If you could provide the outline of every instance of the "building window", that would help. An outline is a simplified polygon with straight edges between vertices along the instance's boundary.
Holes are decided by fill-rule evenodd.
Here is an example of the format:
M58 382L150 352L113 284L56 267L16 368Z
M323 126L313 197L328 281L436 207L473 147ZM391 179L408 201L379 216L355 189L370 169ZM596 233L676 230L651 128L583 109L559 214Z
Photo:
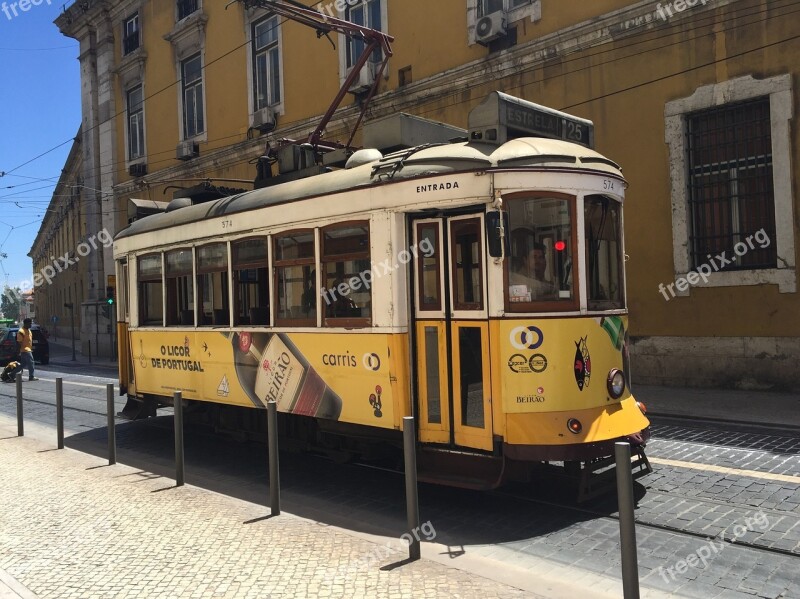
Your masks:
M254 104L256 111L266 107L278 104L281 100L280 81L280 52L278 36L279 22L277 16L271 16L253 24L253 76L255 97Z
M161 253L138 257L138 291L139 313L139 326L163 326L163 292L162 269L162 260Z
M762 79L747 76L701 87L688 97L668 102L665 107L665 140L668 145L670 166L674 277L678 295L689 296L693 287L724 287L773 284L783 293L795 293L797 288L795 257L794 204L792 181L791 121L793 113L792 76L788 74Z
M198 248L196 254L197 258L198 320L198 326L226 326L230 325L228 283L228 263L227 244L221 243Z
M143 89L140 84L131 89L127 93L128 129L128 150L129 160L135 160L144 157L145 153L144 148L144 126L143 103Z
M381 0L365 0L355 6L347 6L345 10L345 20L377 30L382 30L382 4ZM366 46L365 41L357 38L352 38L348 36L347 43L347 67L348 69L354 66L363 52ZM379 63L382 59L382 50L379 48L375 50L370 58L370 62Z
M199 0L177 0L177 17L179 21L183 19L197 11L199 6Z
M479 16L483 16L494 13L494 12L509 11L531 4L531 0L479 0L478 5Z
M140 47L140 39L139 18L138 13L135 13L123 22L123 56L128 55Z
M370 262L370 246L369 223L365 222L338 225L324 229L322 235L321 265L323 277L322 281L323 289L321 294L324 304L325 324L329 326L370 326L372 298L371 289L372 280Z
M270 322L268 251L268 239L263 237L242 240L232 243L232 250L235 302L236 309L234 313L235 325L269 326Z
M282 234L274 239L274 264L276 275L276 291L277 325L286 324L298 326L316 326L317 305L315 249L315 235L313 230L302 230Z
M687 156L689 171L689 198L691 267L695 269L709 262L708 255L717 255L723 252L733 253L735 247L760 231L770 239L775 239L775 213L774 209L772 148L769 97L745 102L717 107L687 115ZM775 268L777 260L775 243L765 247L757 246L738 256L727 265L721 265L722 270Z
M192 277L193 263L192 250L187 248L173 251L166 253L166 297L167 303L166 326L194 326L194 287Z
M201 56L199 53L181 62L182 93L183 103L184 138L189 139L204 132L203 79Z

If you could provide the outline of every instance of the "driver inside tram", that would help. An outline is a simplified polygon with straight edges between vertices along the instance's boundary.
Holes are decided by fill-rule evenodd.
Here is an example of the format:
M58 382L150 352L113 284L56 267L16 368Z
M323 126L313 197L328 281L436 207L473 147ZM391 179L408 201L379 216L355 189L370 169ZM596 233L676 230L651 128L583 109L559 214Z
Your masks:
M509 282L512 289L512 296L520 297L524 294L518 292L523 285L527 288L525 296L528 301L536 301L558 299L558 288L554 280L548 281L545 276L547 268L546 248L541 242L534 242L531 248L518 262L510 274ZM529 294L531 299L527 298Z

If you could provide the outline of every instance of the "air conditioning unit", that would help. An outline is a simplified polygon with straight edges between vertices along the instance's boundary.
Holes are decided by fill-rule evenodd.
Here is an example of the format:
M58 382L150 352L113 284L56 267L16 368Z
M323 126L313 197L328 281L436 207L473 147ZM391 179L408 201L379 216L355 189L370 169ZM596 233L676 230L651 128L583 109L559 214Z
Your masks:
M352 84L348 91L352 94L361 94L370 90L375 80L375 76L376 64L368 61L362 68L357 77Z
M176 151L176 159L185 161L193 159L199 155L199 148L198 144L192 141L183 141L178 144Z
M143 177L143 176L147 175L147 163L138 163L136 164L131 164L129 167L129 175L135 178Z
M258 130L263 133L270 132L276 128L277 122L275 112L269 107L265 107L253 113L253 128Z
M505 12L498 11L482 17L476 23L475 31L476 41L483 45L487 45L491 42L499 38L504 37L507 33L507 21Z

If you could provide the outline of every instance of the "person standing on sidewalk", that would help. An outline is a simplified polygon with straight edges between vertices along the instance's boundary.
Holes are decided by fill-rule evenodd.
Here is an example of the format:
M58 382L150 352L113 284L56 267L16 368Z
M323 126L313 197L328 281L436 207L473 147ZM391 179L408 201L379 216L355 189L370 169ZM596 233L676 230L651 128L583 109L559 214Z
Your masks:
M20 357L20 361L24 367L27 367L29 375L29 381L34 381L38 380L34 375L33 341L31 329L32 321L29 317L23 320L23 325L19 330L17 334L17 341Z

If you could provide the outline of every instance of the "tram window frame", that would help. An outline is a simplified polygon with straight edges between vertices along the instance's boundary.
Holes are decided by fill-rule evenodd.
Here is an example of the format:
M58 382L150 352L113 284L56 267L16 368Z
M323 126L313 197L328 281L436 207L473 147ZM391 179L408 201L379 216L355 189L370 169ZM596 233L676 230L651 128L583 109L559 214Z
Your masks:
M231 266L233 278L234 304L233 317L234 326L271 326L271 284L269 260L270 248L270 236L254 236L231 241ZM240 259L239 248L245 243L257 240L263 240L264 246L264 255L263 262L250 259ZM246 295L246 302L242 292L242 285L255 285L256 299L261 299L265 301L266 305L259 301L257 306L249 306L249 291ZM253 322L254 309L260 311L266 310L266 322ZM243 281L241 273L255 271L255 281ZM241 308L245 305L246 313L242 313ZM257 312L254 314L263 314L263 312Z
M226 242L214 242L195 247L196 296L195 300L196 322L198 327L230 327L230 313L228 279L228 251ZM201 265L201 251L216 246L222 246L223 252L224 266L213 265L209 266ZM205 310L205 298L204 293L205 279L206 275L211 275L212 296L211 301L211 316L207 318ZM222 307L218 310L214 302L215 289L214 274L222 273L220 288ZM221 311L225 313L221 321L217 321Z
M441 218L436 220L415 221L415 241L418 249L422 245L422 231L426 228L432 228L434 232L434 251L429 255L418 253L416 266L417 274L417 312L442 312L443 300L443 257L442 249L443 235ZM426 261L434 261L435 275L435 286L436 296L433 302L426 301L424 294L427 289L425 282L425 275Z
M322 304L323 316L323 326L332 327L355 328L365 328L371 326L373 309L372 281L366 283L360 275L367 271L371 272L371 233L369 220L356 220L336 223L320 228L320 242L321 246L320 257L321 286L323 290L320 295L325 300ZM363 228L366 232L366 248L362 251L339 254L329 253L329 249L326 239L326 234L332 231ZM336 296L349 300L351 293L366 285L369 296L369 317L353 316L349 317L333 316L328 316L328 308L337 301ZM341 284L346 285L348 291L347 295L339 295L338 286L327 289L327 266L331 264L351 262L356 262L360 260L365 261L368 267L349 277L344 277ZM353 279L358 279L358 287L352 283Z
M162 253L158 252L138 256L136 263L138 298L138 325L143 327L152 326L164 327L164 266ZM141 271L142 261L148 258L158 258L159 266L159 270L158 274L147 274L143 275ZM160 319L148 318L148 300L152 296L157 296L160 309ZM151 290L150 288L157 285L158 289L157 293Z
M183 247L169 250L164 252L164 276L166 303L165 320L165 327L195 327L195 316L197 297L194 286L194 267L195 259L193 247ZM182 269L175 271L170 271L169 260L170 254L174 254L187 250L191 255L189 262L189 269ZM192 314L192 323L182 322L188 313ZM181 300L181 295L186 296L189 300L184 307Z
M480 214L464 218L451 218L448 225L449 245L449 257L451 301L453 311L466 311L470 312L483 311L485 307L486 283L486 259L484 245L484 225ZM459 267L457 252L456 234L460 229L475 226L478 264L473 264L473 270L477 265L478 302L461 302L458 297Z
M569 207L569 212L571 235L570 243L571 277L572 286L570 298L523 302L511 302L509 290L510 282L512 254L510 250L504 259L503 270L503 278L504 284L503 291L505 312L510 313L562 312L576 312L580 310L581 281L580 281L578 264L581 258L578 253L578 243L577 196L552 192L520 192L503 196L505 208L509 215L509 224L506 234L511 242L512 229L514 225L512 214L512 206L517 202L528 200L566 200ZM513 251L513 241L511 245Z
M273 262L274 280L273 278L275 310L275 321L278 326L317 327L318 296L317 289L317 271L316 232L314 228L305 228L282 232L272 236ZM308 310L309 316L297 318L280 316L283 306L280 295L281 287L281 276L285 269L299 267L311 267L310 278L312 285L310 291L314 301L313 309ZM279 244L282 239L301 235L310 235L312 239L311 256L307 257L280 259ZM304 290L300 300L305 295L308 290ZM286 306L289 311L293 307Z
M609 196L598 194L590 194L583 197L584 225L586 285L587 289L587 306L590 311L622 310L626 308L625 285L623 214L622 203ZM589 229L591 224L589 216L589 206L593 203L605 203L610 209L607 214L616 218L612 221L608 220L604 217L601 221L606 227L610 226L616 229L616 260L612 267L611 260L606 260L609 277L613 278L613 268L617 270L617 297L612 299L608 290L604 289L601 280L595 281L592 271L592 260L590 260ZM609 255L610 251L609 245L606 243L596 249L598 259L601 254ZM593 291L596 285L606 293L607 298L595 297ZM599 239L600 242L608 242L608 239ZM609 288L612 281L606 281Z

